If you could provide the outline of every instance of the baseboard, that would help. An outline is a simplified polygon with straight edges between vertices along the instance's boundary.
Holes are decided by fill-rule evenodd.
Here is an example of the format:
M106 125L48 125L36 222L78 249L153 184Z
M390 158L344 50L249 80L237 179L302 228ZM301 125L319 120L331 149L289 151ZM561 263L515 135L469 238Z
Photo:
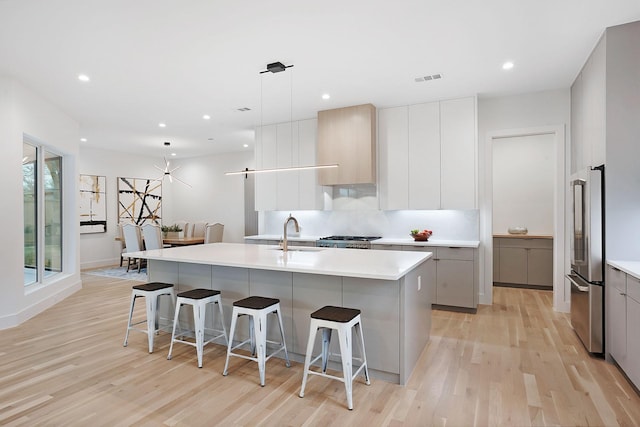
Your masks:
M120 263L120 258L114 258L112 259L107 259L97 260L85 262L81 262L80 268L83 270L98 268L107 267L112 267ZM122 265L126 265L126 261Z
M0 317L0 330L11 328L17 326L49 308L76 292L82 288L82 283L80 279L68 285L49 297L35 303L16 313Z

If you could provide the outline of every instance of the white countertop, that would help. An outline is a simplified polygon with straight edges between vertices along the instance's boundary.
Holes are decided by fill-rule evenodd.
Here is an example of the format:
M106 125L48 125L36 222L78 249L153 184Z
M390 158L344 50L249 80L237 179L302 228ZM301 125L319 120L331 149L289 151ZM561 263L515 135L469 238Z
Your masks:
M611 260L607 260L607 264L608 264L640 280L640 261L629 261Z
M478 240L443 240L431 238L429 241L420 241L416 242L409 236L406 238L383 238L371 241L372 246L379 245L395 245L418 246L460 247L478 248L480 243ZM252 236L246 236L244 240L271 240L278 241L282 240L282 235L254 235ZM314 242L322 237L320 236L288 236L288 241L297 242Z
M418 265L432 257L432 252L411 252L376 250L294 247L284 254L276 245L258 245L231 243L214 243L209 244L178 247L122 254L124 257L141 258L155 260L235 267L350 277L390 280L398 280Z
M421 247L425 246L440 247L459 247L478 248L480 243L478 240L441 240L432 238L428 241L415 241L410 237L405 238L383 238L372 241L372 246L379 245L397 245L416 246Z

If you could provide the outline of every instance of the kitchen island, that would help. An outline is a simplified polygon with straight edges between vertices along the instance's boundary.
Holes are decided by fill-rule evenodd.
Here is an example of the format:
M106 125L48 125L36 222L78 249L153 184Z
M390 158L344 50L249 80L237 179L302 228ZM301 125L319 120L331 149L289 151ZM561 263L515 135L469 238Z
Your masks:
M225 314L225 325L229 325L233 302L252 295L280 298L287 346L292 360L303 361L309 330L309 314L326 304L362 309L362 323L369 367L374 377L401 384L405 384L429 338L431 323L431 305L435 282L435 268L431 252L384 251L349 249L296 247L284 252L275 246L221 243L163 249L124 254L130 257L147 259L149 280L175 283L178 292L198 287L220 290ZM276 322L270 322L268 338L276 340L279 335ZM246 330L245 325L239 325L240 330ZM169 307L164 307L165 312L169 314Z

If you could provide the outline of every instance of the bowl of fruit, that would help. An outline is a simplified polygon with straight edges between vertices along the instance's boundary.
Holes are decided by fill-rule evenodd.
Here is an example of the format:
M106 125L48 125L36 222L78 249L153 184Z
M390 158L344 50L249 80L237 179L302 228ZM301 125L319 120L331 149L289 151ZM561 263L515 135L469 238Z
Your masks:
M417 229L413 229L415 230L411 230L410 234L414 239L414 241L428 241L429 237L434 233L430 230L425 229L421 231Z

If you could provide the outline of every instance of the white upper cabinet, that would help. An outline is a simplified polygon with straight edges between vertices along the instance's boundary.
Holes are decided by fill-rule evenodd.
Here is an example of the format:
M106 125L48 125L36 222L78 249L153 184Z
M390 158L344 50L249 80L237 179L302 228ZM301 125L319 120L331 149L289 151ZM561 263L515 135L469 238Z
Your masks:
M316 164L316 139L317 119L299 121L268 125L256 129L256 147L255 152L257 169L276 168L284 168L300 166L307 166ZM257 174L255 192L256 210L262 211L279 210L316 210L323 209L323 188L317 184L317 177L316 170L300 170Z
M440 107L438 102L424 104L412 105L408 107L409 121L409 156L408 160L409 180L408 186L409 190L409 209L424 210L436 209L440 208L441 188L441 166L440 161L441 157L440 136Z
M477 156L476 143L476 98L464 98L440 102L440 132L441 154L441 209L474 209L476 205L476 160Z
M256 169L276 168L278 155L277 148L277 125L269 125L256 129L256 147L255 151L256 159ZM265 173L263 174L256 174L255 181L255 208L260 211L271 210L276 210L277 200L275 196L277 187L277 178L275 173Z
M475 97L466 98L384 109L379 110L379 171L380 209L387 210L414 209L419 210L444 209L474 209L476 205L476 161L477 157L476 126L476 106Z
M379 167L380 203L383 209L392 210L407 209L409 204L409 149L408 136L409 128L407 106L379 110L378 146L380 159Z
M571 87L571 106L572 156L571 169L572 173L591 166L597 166L605 163L606 157L606 63L606 40L604 36L599 42Z

